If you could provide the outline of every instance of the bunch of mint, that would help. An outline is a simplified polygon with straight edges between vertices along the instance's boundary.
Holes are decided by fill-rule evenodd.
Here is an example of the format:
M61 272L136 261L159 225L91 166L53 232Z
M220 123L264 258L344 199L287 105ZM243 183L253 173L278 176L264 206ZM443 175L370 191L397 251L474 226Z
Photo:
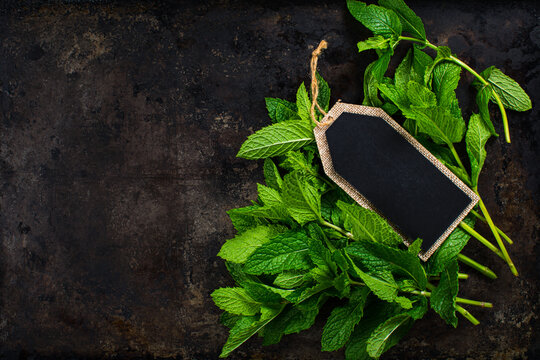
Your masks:
M430 307L452 326L457 327L457 312L476 325L479 321L459 304L492 307L490 303L458 298L459 281L469 276L458 272L458 260L492 278L496 277L493 271L460 253L472 235L507 261L508 253L497 248L473 229L476 218L493 224L481 202L483 216L474 210L425 263L417 257L422 242L419 238L406 248L400 237L385 220L375 213L361 207L323 173L313 133L314 124L310 117L311 99L302 83L294 102L268 97L266 103L272 124L250 135L237 155L247 159L265 159L263 167L266 185L258 184L258 198L250 205L227 212L238 234L225 242L218 255L223 258L236 286L216 289L212 294L213 301L222 309L221 322L231 330L220 356L225 357L257 333L266 345L278 343L282 336L311 328L324 303L334 307L322 330L321 351L335 351L345 346L346 359L377 358L397 343ZM374 37L359 43L359 50L376 49L380 58L367 67L364 80L365 104L381 107L392 115L400 111L406 119L404 126L451 170L476 191L478 176L486 156L484 146L490 135L495 135L487 108L489 99L500 101L505 107L520 111L530 107L530 101L519 85L494 68L484 71L478 83L479 114L472 115L466 127L454 92L459 80L461 67L467 66L452 55L449 49L432 45L427 41L421 20L400 0L381 0L379 7L349 0L348 5L352 14L375 33ZM412 40L419 44L410 51L399 66L393 78L385 76L394 47L402 40ZM318 73L318 104L327 112L331 95L328 85ZM453 145L464 138L471 165L471 176L461 162ZM426 46L437 49L435 60L422 50ZM499 234L511 242L507 235L492 225L500 246ZM402 30L415 37L402 37Z
M505 261L514 275L519 275L506 249L502 237L511 245L513 241L494 224L477 189L479 176L486 157L485 144L491 136L498 136L491 120L488 106L490 101L497 104L501 113L506 141L510 142L506 110L526 111L532 108L531 100L519 84L492 65L479 74L455 55L445 46L435 46L427 40L423 21L401 0L379 0L380 7L353 0L348 0L347 5L351 14L366 27L373 32L374 36L358 43L359 52L374 48L379 58L367 66L364 76L364 105L381 107L391 115L400 112L405 118L403 125L412 135L479 196L479 211L473 210L472 215L488 224L497 243L498 247L465 224L461 224L462 228ZM467 125L462 115L455 92L459 82L462 68L471 73L475 78L473 85L477 91L476 101L479 113L471 115ZM396 69L393 77L385 76L396 46L404 40L415 43ZM470 163L470 171L466 168L453 145L463 140ZM426 53L426 49L435 53L435 59Z

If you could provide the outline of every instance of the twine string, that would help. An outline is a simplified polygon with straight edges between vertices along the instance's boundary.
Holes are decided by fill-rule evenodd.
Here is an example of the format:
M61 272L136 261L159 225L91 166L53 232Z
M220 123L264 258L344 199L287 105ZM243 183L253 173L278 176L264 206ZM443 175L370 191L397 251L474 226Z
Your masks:
M312 53L310 65L311 71L311 88L312 102L310 112L311 117L314 123L319 127L324 125L332 120L329 116L326 121L322 122L318 121L317 119L315 107L316 107L323 116L327 116L327 112L318 104L317 99L319 91L318 85L317 74L317 68L318 58L321 54L323 50L327 48L328 43L324 40L322 40L316 49Z

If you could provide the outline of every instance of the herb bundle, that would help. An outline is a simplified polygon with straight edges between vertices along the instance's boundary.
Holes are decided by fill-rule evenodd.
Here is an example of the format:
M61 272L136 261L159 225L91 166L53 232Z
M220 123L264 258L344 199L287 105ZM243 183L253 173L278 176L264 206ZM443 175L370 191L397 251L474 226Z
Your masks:
M248 159L265 159L263 168L266 185L258 184L258 199L248 206L227 211L238 234L223 245L218 255L223 259L237 286L216 289L211 296L222 311L221 322L231 330L220 357L227 356L255 334L262 336L264 345L278 343L283 335L300 332L312 326L322 306L332 297L334 307L323 328L321 343L322 351L335 351L345 346L346 359L377 358L397 343L431 306L448 324L457 327L459 313L475 325L480 322L461 305L492 307L490 303L458 298L459 281L469 276L459 272L458 259L490 277L497 276L489 269L460 253L472 235L513 266L498 234L510 241L492 222L482 202L479 208L485 217L473 211L426 262L421 262L418 256L422 239L417 239L407 249L401 238L385 220L375 213L360 206L323 174L313 134L314 123L310 116L316 103L321 111L315 110L318 120L329 109L330 89L321 76L316 74L315 100L310 97L303 83L298 90L295 102L267 97L266 104L272 124L251 135L241 147L237 156ZM447 48L434 46L427 42L421 20L400 0L380 0L380 7L349 0L348 5L352 15L374 32L375 36L358 44L359 50L375 49L380 58L368 66L364 78L365 105L380 106L392 115L400 111L406 119L403 126L452 171L476 191L478 176L486 156L484 144L495 132L489 118L488 103L490 98L513 110L525 110L528 97L518 85L495 68L490 68L479 75L484 81L477 81L479 113L471 116L468 127L462 117L455 93L463 64ZM417 43L400 64L393 78L385 76L393 50L401 40L411 40ZM475 231L474 224L477 219L488 222L496 235L499 249ZM463 165L453 145L464 138L471 165L471 175ZM435 60L422 50L427 46L438 50ZM402 31L414 37L402 37Z

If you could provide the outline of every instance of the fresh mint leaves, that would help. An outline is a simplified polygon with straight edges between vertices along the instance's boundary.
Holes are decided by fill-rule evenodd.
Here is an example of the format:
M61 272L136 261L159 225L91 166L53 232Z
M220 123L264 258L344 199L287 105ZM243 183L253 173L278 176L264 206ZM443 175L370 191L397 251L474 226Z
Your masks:
M493 278L497 277L487 268L460 253L471 237L480 236L472 229L476 218L487 222L496 233L499 247L503 249L499 234L511 242L492 222L481 201L483 217L474 210L425 263L418 259L422 239L416 239L407 249L394 229L378 213L362 208L322 173L318 151L314 145L313 124L310 115L312 101L305 85L301 83L294 102L273 98L265 98L271 124L249 136L240 149L238 156L247 159L264 159L263 168L265 184L257 184L258 197L251 205L227 211L238 234L224 243L218 255L223 259L237 286L216 289L211 295L217 306L224 311L219 320L231 330L220 357L225 357L257 333L263 339L263 345L276 344L285 335L309 329L329 298L333 307L322 330L321 351L333 351L344 347L347 360L377 358L399 341L430 307L448 324L457 327L459 313L474 324L479 323L460 303L488 307L492 304L459 298L459 280L469 276L459 273L458 260ZM363 104L382 107L389 113L404 117L404 127L451 171L476 191L480 173L486 158L485 145L491 136L496 135L489 113L489 101L497 102L505 120L504 108L519 111L530 109L530 100L518 84L493 66L478 74L455 56L448 47L438 47L428 42L422 20L401 0L380 0L376 6L350 0L347 5L352 15L373 32L373 36L358 43L358 51L376 50L379 58L365 68ZM476 76L478 113L464 119L455 93L463 68ZM387 75L394 48L402 41L416 42L398 65L392 77ZM317 102L325 112L329 109L330 89L325 81L317 72L318 92ZM463 164L454 146L463 141L470 165ZM435 58L427 53L427 49L434 50ZM321 119L322 113L316 109L316 118ZM508 254L501 250L498 254L506 258Z

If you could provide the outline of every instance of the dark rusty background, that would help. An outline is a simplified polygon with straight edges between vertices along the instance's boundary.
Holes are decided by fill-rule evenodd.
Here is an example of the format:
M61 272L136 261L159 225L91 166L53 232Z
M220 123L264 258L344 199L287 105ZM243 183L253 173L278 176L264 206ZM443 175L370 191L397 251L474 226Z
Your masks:
M292 99L300 82L308 79L309 52L323 37L331 43L320 62L320 70L332 87L332 101L360 102L362 71L375 55L356 53L354 43L370 34L349 16L343 1L290 4L258 1L221 1L205 5L194 2L134 2L100 3L6 0L0 6L0 90L1 138L0 357L10 359L175 357L179 359L216 359L227 334L208 295L214 288L232 283L216 253L233 231L225 210L247 204L256 195L256 182L262 179L261 163L234 158L244 138L268 122L264 102L265 95ZM475 328L461 318L458 330L447 326L433 312L415 325L412 332L383 358L388 359L538 359L539 265L539 136L538 107L526 113L509 112L513 144L506 145L501 138L490 141L480 189L497 224L517 242L508 248L522 275L515 279L500 260L473 242L464 251L494 269L500 278L493 282L464 267L473 276L462 284L462 296L494 302L494 310L470 308L483 324ZM479 71L494 64L521 83L537 105L540 88L540 33L538 5L533 1L483 2L479 1L409 2L425 22L431 42L445 44ZM236 352L233 359L340 359L344 353L319 353L321 326L329 312L325 307L314 329L284 338L280 345L262 348L259 339L251 340ZM459 95L466 115L474 108L465 76ZM495 107L491 107L499 130L503 130Z

